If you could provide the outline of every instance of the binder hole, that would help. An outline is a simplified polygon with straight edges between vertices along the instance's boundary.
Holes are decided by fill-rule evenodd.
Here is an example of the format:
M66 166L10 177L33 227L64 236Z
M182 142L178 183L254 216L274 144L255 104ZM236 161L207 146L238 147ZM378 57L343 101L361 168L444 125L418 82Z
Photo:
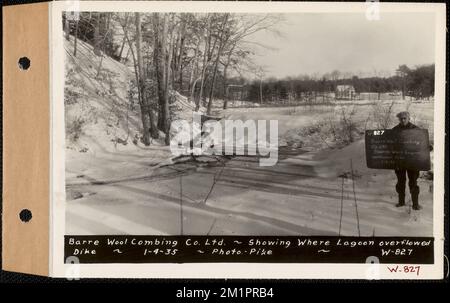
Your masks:
M22 70L27 70L30 66L30 60L26 57L21 57L18 62L19 68Z
M32 216L32 215L31 211L27 209L23 209L20 213L19 216L22 222L29 222L31 220Z

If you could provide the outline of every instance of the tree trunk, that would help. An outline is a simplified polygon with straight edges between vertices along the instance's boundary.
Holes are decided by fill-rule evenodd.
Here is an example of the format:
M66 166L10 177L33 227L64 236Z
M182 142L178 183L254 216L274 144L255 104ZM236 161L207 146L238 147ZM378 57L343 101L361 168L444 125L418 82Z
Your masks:
M205 46L203 60L202 70L201 77L200 90L198 98L196 101L196 110L198 111L200 107L200 103L203 97L203 93L205 81L205 76L208 63L207 58L208 58L208 54L207 56L210 40L211 39L206 39L205 42Z
M259 86L260 90L260 103L262 106L263 102L263 97L262 82L262 76L260 79L260 88Z
M98 68L97 69L96 77L97 79L100 75L102 65L104 56L102 54L99 56L101 56Z
M191 100L194 100L195 98L195 90L197 82L201 80L201 78L197 78L199 79L196 79L191 87ZM198 109L199 108L196 108L196 112ZM197 101L196 104L197 106Z
M94 54L98 56L101 55L100 46L100 23L101 15L102 14L98 13L97 18L97 23L95 27L94 25L94 48L93 50Z
M168 47L168 55L167 62L165 65L166 69L165 86L164 107L165 115L164 123L165 141L165 145L170 145L170 126L171 122L169 93L175 81L171 82L172 76L172 67L173 47L175 42L174 39L174 32L172 32L171 38ZM167 14L164 20L164 27L168 28L169 22ZM166 56L162 59L165 60ZM166 36L167 34L167 29L166 30Z
M158 91L159 110L160 109L158 120L158 127L166 134L165 143L170 145L170 138L169 134L170 130L170 110L169 97L171 74L173 52L174 36L173 31L171 35L169 43L167 41L169 22L169 15L165 13L162 23L162 33L159 29L160 21L159 17L155 12L153 20L154 29L157 34L155 35L154 48L154 60ZM168 51L167 46L169 46Z
M186 24L184 20L181 20L180 30L177 43L177 56L176 63L177 63L175 71L179 79L178 80L179 90L182 90L183 80L183 75L182 70L183 72L183 65L182 63L183 55L185 38Z
M126 41L125 35L124 37L121 45L121 46L118 56L119 62L122 62L122 55L123 51Z
M106 39L106 35L108 34L110 21L111 17L111 13L108 13L108 17L105 32L105 36L102 43L98 42L97 45L98 49L96 50L98 51L97 55L100 56L101 56L100 62L98 68L96 77L99 77L101 70L103 61L104 53L103 55L104 49L104 42ZM100 25L100 18L98 22L98 28ZM96 39L100 39L99 35ZM94 52L95 54L95 50L94 48ZM97 33L98 35L98 32Z
M207 107L207 114L210 115L211 113L212 106L213 96L215 85L216 77L218 69L218 63L220 58L221 52L220 46L214 66L213 76L211 82L209 95L209 99Z
M224 101L223 105L223 109L226 109L227 107L228 98L227 89L227 73L228 67L231 61L231 57L235 48L236 44L234 44L230 50L227 57L227 61L224 67L223 78L223 97Z
M166 42L165 41L167 33L167 27L163 24L163 31L161 34L160 27L160 18L158 14L154 12L153 17L153 23L155 35L154 36L154 56L155 74L157 85L157 91L159 108L158 119L158 129L165 131L166 110L165 105L165 84L166 80L165 75L166 71L165 64L165 60L166 52L165 46Z
M124 24L122 28L123 28L124 35L121 47L118 55L119 61L122 61L122 55L126 41L127 33L128 13L125 13L125 17Z
M77 51L77 46L78 36L79 20L76 20L75 30L74 41L74 57L76 57Z
M211 113L215 83L217 75L219 61L223 51L223 47L225 43L224 38L224 32L225 28L228 18L229 14L225 14L221 28L219 46L216 59L215 62L212 81L211 80L211 85L210 89L209 98L207 109L207 114L210 115Z
M64 27L65 37L67 41L70 41L70 26L69 19L67 15L68 15L68 12L66 12L65 16L65 20Z
M193 65L191 69L190 77L189 82L189 90L191 90L193 85L194 77L197 73L198 67L198 53L200 44L200 40L199 40L196 46L195 52ZM193 94L191 94L191 100L193 100Z
M225 89L225 90L223 98L224 100L223 105L223 109L227 109L228 103L228 93L229 91L227 86ZM225 70L224 73L225 75Z
M402 100L405 100L406 90L405 79L402 79Z
M144 90L145 88L144 84L145 78L143 64L143 60L141 46L142 42L141 25L140 13L135 13L136 39L136 50L138 77L138 89L140 92L140 98L141 116L143 127L143 143L148 146L150 143L150 132L151 124L150 120L151 116L150 112L151 110Z
M127 53L124 59L125 59L124 62L127 62L130 54L130 48L129 50L128 48Z

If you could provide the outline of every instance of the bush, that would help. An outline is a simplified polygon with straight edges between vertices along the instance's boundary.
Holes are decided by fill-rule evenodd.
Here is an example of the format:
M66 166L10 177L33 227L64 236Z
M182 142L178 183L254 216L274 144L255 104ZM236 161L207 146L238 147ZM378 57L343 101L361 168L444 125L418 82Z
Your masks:
M83 132L83 127L85 123L85 120L81 117L77 117L72 120L68 120L66 124L66 135L68 139L72 142L77 142Z
M393 120L393 109L395 102L396 101L392 101L389 105L385 105L381 102L377 102L373 105L372 112L373 121L375 128L380 129L387 129L391 127Z
M320 137L320 139L330 147L334 146L341 147L352 143L356 141L362 133L358 124L355 119L356 115L356 106L348 107L343 106L337 113L329 116L316 124L317 131L316 132ZM327 143L328 141L331 145Z
M341 139L345 144L349 144L355 141L355 139L358 133L359 133L357 127L356 123L354 118L356 113L355 106L353 106L350 110L346 110L343 106L341 112L340 122L338 130L338 134L340 134Z
M77 103L78 99L80 98L80 94L77 92L66 87L64 89L64 101L65 105L71 105Z

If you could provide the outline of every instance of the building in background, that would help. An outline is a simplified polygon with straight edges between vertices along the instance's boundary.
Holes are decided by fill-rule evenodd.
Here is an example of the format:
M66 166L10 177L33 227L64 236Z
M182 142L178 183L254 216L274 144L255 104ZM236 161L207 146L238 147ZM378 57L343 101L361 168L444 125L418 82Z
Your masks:
M354 89L353 85L337 85L335 91L335 99L338 100L352 100L355 98L356 94L355 87Z

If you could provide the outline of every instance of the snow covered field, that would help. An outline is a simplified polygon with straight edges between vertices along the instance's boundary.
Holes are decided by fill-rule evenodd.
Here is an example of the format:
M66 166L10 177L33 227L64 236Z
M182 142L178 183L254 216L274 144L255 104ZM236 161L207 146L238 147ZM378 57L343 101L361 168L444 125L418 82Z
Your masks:
M257 158L247 157L237 157L222 163L194 163L190 162L163 167L153 168L171 156L166 147L156 146L143 150L108 153L81 153L68 151L67 166L68 201L67 206L67 234L185 234L197 234L280 235L284 234L317 235L338 234L341 224L341 235L358 235L356 208L358 209L361 236L416 235L426 236L432 234L432 181L420 179L422 211L418 212L411 211L410 206L400 209L396 208L395 175L392 171L367 169L365 165L364 141L360 140L341 149L328 149L313 151L280 147L280 159L275 167L260 167ZM295 122L279 118L284 124L307 125L301 114ZM352 164L355 177L355 196L350 175ZM262 118L261 114L248 111L248 116Z
M384 236L432 236L432 180L419 178L421 212L412 211L410 199L405 207L396 209L395 175L393 171L368 169L365 164L364 139L360 132L351 144L338 144L326 133L322 132L327 126L339 123L340 115L355 108L353 116L355 124L369 129L374 126L370 117L375 112L373 102L360 102L352 104L321 105L271 108L266 107L232 108L217 113L229 119L277 120L279 125L279 162L273 167L261 167L257 157L238 156L230 159L224 158L201 157L196 161L183 161L168 166L172 156L168 147L156 139L148 148L134 139L140 128L138 111L130 108L125 90L133 76L131 68L106 57L102 63L104 71L98 78L95 74L99 58L90 56L90 46L80 41L77 59L70 56L71 43L66 42L68 63L66 84L66 96L70 96L78 102L66 102L66 124L77 129L76 121L81 121L77 139L66 138L66 235L133 234L247 235L311 235ZM392 107L392 115L408 106L412 116L412 122L429 129L431 139L433 132L433 102L410 102L398 101ZM180 96L181 113L190 114L187 102ZM390 105L390 101L384 101L385 108Z

